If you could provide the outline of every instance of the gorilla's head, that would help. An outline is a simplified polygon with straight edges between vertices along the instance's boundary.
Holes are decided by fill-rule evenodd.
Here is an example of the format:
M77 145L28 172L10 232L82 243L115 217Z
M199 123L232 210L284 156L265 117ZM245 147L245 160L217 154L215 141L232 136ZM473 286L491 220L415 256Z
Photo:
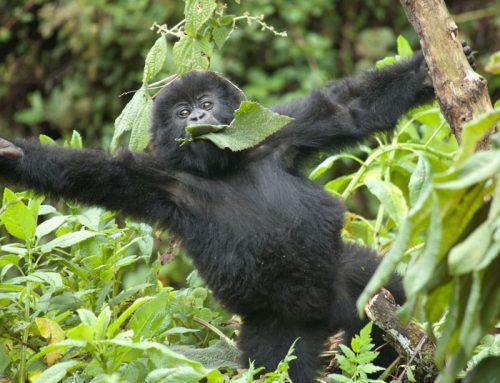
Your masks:
M245 97L241 90L229 81L217 73L209 71L192 71L172 81L162 90L155 101L153 113L152 138L152 146L155 154L180 169L210 173L226 169L236 157L230 150L221 150L212 143L205 140L197 140L182 146L175 139L187 137L186 129L187 125L204 124L217 125L222 124L227 125L233 120L233 114Z

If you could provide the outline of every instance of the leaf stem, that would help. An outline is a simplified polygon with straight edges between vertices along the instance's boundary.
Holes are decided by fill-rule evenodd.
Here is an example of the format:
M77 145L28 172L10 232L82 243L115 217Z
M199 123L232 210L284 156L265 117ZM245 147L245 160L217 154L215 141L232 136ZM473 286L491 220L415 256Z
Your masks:
M423 144L403 143L399 143L393 144L378 149L371 154L365 161L358 170L347 187L341 195L344 200L350 195L353 190L357 187L360 180L363 175L369 167L374 162L381 156L386 153L397 150L405 150L414 152L419 151L424 151L437 157L448 159L453 158L453 154L444 153L429 147L427 147Z

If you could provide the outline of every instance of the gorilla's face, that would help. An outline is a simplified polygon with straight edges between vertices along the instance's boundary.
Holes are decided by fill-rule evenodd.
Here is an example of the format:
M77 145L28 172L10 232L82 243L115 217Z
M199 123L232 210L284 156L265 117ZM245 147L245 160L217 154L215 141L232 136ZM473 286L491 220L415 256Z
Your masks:
M221 169L227 166L228 155L210 142L203 140L191 142L181 148L175 139L187 137L186 127L190 125L204 124L217 125L221 124L228 125L232 121L234 112L244 99L244 95L237 87L221 76L213 72L207 71L192 71L173 81L164 88L156 99L153 112L152 145L154 150L157 155L168 160L175 161L176 165L192 170L197 169L204 171L209 170L214 167Z

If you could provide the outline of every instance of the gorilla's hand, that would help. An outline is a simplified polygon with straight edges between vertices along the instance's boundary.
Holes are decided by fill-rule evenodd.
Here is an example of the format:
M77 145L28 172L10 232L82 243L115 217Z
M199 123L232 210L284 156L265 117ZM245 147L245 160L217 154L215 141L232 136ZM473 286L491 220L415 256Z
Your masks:
M0 138L0 160L3 159L9 159L13 160L21 158L24 154L23 150L11 142L2 138Z
M464 53L468 61L472 68L472 69L476 70L476 68L477 68L475 59L473 55L471 47L468 45L467 41L463 40L461 42L463 50Z
M462 40L461 43L463 51L469 63L474 71L476 68L476 62L472 52L471 48L465 40ZM428 67L425 61L425 60L421 63L424 67L426 72L426 76L424 80L424 85L428 86L432 86L432 80L429 73Z

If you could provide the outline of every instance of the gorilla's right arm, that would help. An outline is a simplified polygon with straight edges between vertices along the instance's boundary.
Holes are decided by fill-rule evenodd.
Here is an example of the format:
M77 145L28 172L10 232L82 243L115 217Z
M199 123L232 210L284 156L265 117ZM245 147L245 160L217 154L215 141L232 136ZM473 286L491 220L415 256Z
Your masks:
M29 188L41 193L74 200L87 204L100 206L113 210L119 210L136 217L156 221L168 214L165 209L170 207L169 184L175 182L172 176L163 171L155 158L149 155L127 152L123 152L114 158L99 150L77 150L45 145L30 141L18 141L14 143L0 138L0 177L19 185Z

